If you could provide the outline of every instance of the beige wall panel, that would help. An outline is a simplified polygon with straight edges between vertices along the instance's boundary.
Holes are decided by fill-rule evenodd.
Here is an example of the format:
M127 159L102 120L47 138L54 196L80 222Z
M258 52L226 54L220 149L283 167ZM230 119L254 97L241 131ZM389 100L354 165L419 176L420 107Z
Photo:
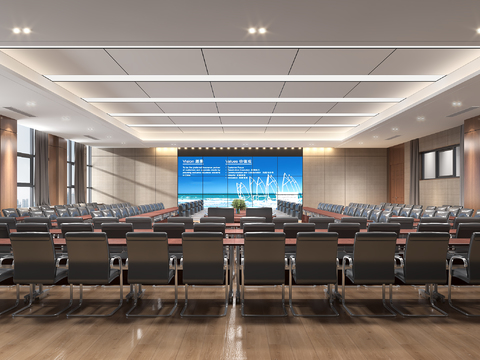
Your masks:
M430 135L419 139L419 152L423 152L436 149L453 145L457 145L460 143L461 131L461 126Z
M352 157L348 156L345 158L346 166L346 171L345 182L346 186L345 191L345 197L346 195L345 203L348 204L351 202L362 203L367 203L371 200L366 199L366 191L367 187L366 176L367 171L366 167L369 163L370 158L366 157ZM346 150L352 150L351 148Z
M133 150L135 151L135 157L151 157L155 156L155 148L137 148Z
M345 204L345 157L327 156L325 158L325 203L341 204Z
M324 156L325 152L325 149L323 148L304 148L303 151L303 157L315 157Z
M368 148L347 148L349 149L345 149L345 156L348 157L386 157L387 155L387 149L377 148L372 149Z
M411 160L410 158L411 150L410 148L411 142L406 142L404 148L404 200L406 204L411 204L410 199L410 181L411 173L410 168Z
M114 191L113 196L113 200L115 203L124 202L135 203L135 192L134 190L136 185L135 166L135 159L131 157L123 156L115 156L113 159L113 187Z
M155 157L140 157L136 158L135 165L135 186L132 190L135 195L135 204L138 205L145 204L149 204L155 202Z
M425 207L431 205L437 206L446 205L458 205L460 198L460 178L453 178L449 179L422 180L420 180L420 201Z
M105 157L99 157L92 157L92 201L97 202L111 203L116 202L112 199L114 199L114 169L113 156Z
M344 157L346 154L346 149L342 148L325 148L325 156L328 157Z
M156 161L156 184L156 202L163 202L165 207L172 207L177 206L177 156L159 156L157 152Z
M379 204L383 202L387 202L387 195L388 197L387 188L387 158L385 153L385 157L372 157L368 158L368 162L366 165L367 172L366 170L366 202L373 204Z
M114 156L114 149L108 148L98 148L92 147L92 157L99 157L97 156L105 157Z
M325 183L324 179L325 175L325 164L324 155L318 156L304 156L303 161L303 205L307 207L314 207L316 208L319 202L325 202Z

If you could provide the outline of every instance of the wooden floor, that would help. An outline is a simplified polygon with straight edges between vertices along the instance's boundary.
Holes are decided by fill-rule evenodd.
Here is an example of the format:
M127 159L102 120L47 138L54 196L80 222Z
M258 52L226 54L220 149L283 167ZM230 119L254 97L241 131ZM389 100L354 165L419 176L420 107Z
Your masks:
M457 313L444 304L439 305L451 315L447 318L351 318L336 304L341 316L334 318L295 318L290 314L285 318L242 318L239 306L229 306L227 317L202 319L180 318L182 302L172 318L125 319L125 315L132 303L125 304L117 314L109 318L85 318L67 319L63 314L56 318L13 318L8 314L0 317L0 359L216 359L401 359L480 359L480 319L469 318ZM280 288L251 288L247 293L247 311L260 313L280 313ZM198 313L220 313L223 293L221 288L202 288L189 290L189 310ZM381 290L377 287L347 287L347 295L353 309L359 312L383 312L380 302ZM107 311L117 304L118 286L89 288L85 292L86 304L91 304L83 312ZM323 287L310 288L302 287L294 292L298 305L297 310L306 313L312 310L327 312ZM145 299L140 303L142 312L155 312L161 304L166 305L160 312L169 312L173 297L173 288L146 287ZM404 286L394 288L394 299L399 299L399 303L418 313L425 313L425 300L419 297L417 288ZM51 289L50 294L34 307L38 313L56 310L49 305L63 306L68 298L68 287L57 286ZM454 297L474 306L480 298L480 288L464 287L455 289ZM14 297L14 287L1 287L0 291L1 305L6 308ZM179 297L183 299L184 290L180 289ZM446 294L446 288L440 287L440 292ZM314 298L323 300L312 303ZM28 289L22 288L23 295ZM160 297L166 300L163 304Z

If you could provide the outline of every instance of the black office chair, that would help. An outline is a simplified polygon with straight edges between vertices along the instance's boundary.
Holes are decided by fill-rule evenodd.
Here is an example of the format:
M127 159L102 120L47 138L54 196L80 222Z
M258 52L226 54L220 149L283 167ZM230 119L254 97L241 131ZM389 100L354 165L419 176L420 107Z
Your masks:
M371 223L368 227L367 233L368 232L395 232L397 235L397 237L400 236L401 223L390 222L388 223Z
M274 218L273 217L272 221L275 225L275 228L278 229L283 229L284 224L287 223L298 223L298 219L293 217L285 216L279 216Z
M401 229L413 229L414 227L414 218L412 217L405 217L400 216L396 217L390 217L387 221L387 223L398 223L401 225Z
M337 284L337 275L338 261L337 256L338 234L326 232L325 233L309 232L297 232L296 255L290 256L289 269L289 304L291 312L295 316L310 317L323 317L340 316L333 304L334 294L331 288L331 284ZM293 306L293 298L292 277L297 285L328 285L329 303L334 314L310 315L303 315L295 312Z
M249 232L244 235L245 240L243 248L241 249L240 264L240 270L242 275L241 294L241 312L242 316L287 316L285 305L285 270L288 269L287 262L285 255L285 233L257 232L259 233ZM282 303L283 313L280 315L254 315L245 313L245 285L282 285Z
M392 212L387 210L384 210L381 214L378 222L385 223L389 220L387 219L392 216Z
M420 219L423 213L423 209L421 208L415 208L415 207L411 210L410 215L410 217L413 217L415 219Z
M49 229L48 224L44 223L18 223L17 226L17 233L24 232L49 232Z
M448 234L449 234L450 230L450 224L446 223L420 223L417 228L417 232L444 232Z
M195 223L194 226L194 232L222 232L224 239L225 237L225 223Z
M215 207L212 207L208 208L208 216L221 217L225 217L227 223L233 223L234 221L234 208Z
M480 232L480 219L478 222L468 223L459 223L456 232L456 238L471 238L472 235L477 232Z
M224 217L218 217L211 216L207 217L201 217L200 219L200 223L226 223L226 218Z
M1 268L0 266L0 282L2 282L13 277L14 273L14 269L5 268ZM16 308L20 302L19 297L19 285L16 285L16 292L17 294L15 303L13 306L6 309L0 311L0 315L2 315Z
M240 228L244 229L243 228L244 224L247 223L267 223L266 218L264 217L260 217L246 216L240 218Z
M272 214L273 212L271 207L251 207L246 209L246 216L249 217L265 217L266 221L264 222L271 223L272 221Z
M315 224L311 223L285 223L283 229L285 234L285 238L297 238L297 233L302 232L315 232Z
M473 213L473 209L463 209L459 210L457 217L472 217ZM478 215L480 210L477 210L477 214L476 212L475 217Z
M84 220L80 217L62 217L57 219L57 227L60 228L61 228L62 224L69 223L84 223Z
M185 225L185 229L193 229L193 218L189 217L183 217L177 216L179 217L169 217L167 220L168 223L182 223Z
M397 234L393 232L369 232L365 233L356 233L352 256L346 254L343 258L342 269L342 305L349 315L353 317L370 317L372 316L385 317L397 316L391 309L387 307L385 299L385 285L389 283L389 288L390 300L392 297L392 285L395 281L395 261L394 263ZM353 284L362 285L382 285L382 299L383 305L391 314L355 314L346 306L345 289L345 281L347 277Z
M398 215L402 217L410 217L410 214L412 210L412 207L406 207L402 208L402 209Z
M122 260L120 256L111 256L109 249L106 233L100 232L94 233L84 232L68 232L65 237L68 249L68 264L69 272L68 279L70 286L70 302L73 303L73 285L79 285L80 289L79 305L67 313L67 317L106 317L114 315L121 307L123 303L123 279ZM83 285L107 285L119 277L120 283L120 299L119 304L110 314L73 314L83 305ZM118 265L113 264L116 259L118 261Z
M65 238L65 234L69 232L94 232L93 224L91 223L64 223L62 224L61 225L62 237Z
M362 217L358 217L354 216L356 217L342 217L341 222L342 223L356 223L360 224L360 228L362 229L366 229L367 227L367 218Z
M358 223L330 223L328 226L328 232L335 232L339 234L339 238L355 238L355 234L360 231L360 224Z
M455 255L450 258L449 265L448 290L448 301L450 306L457 311L469 317L478 317L480 314L473 314L453 305L452 294L451 287L452 289L452 278L460 279L470 285L480 285L480 232L474 232L471 236L468 252L466 255ZM460 266L454 265L455 260L460 260L464 263Z
M424 217L420 218L420 223L448 223L448 218L446 217Z
M180 314L183 317L219 317L226 316L228 305L229 292L228 271L228 260L223 251L223 234L220 232L195 232L189 233L185 232L182 237L183 255L181 262L181 267L183 270L183 281L185 285L185 305ZM198 315L186 314L188 303L188 285L222 285L225 284L225 299L224 312L219 315Z
M454 229L457 229L459 224L462 223L476 223L480 222L480 220L479 218L471 217L458 217L454 219L453 226ZM0 222L1 220L3 218L0 218Z
M134 229L152 229L152 219L149 217L126 217L125 220L126 223L130 223L132 224Z
M67 310L72 304L71 302L63 309L53 314L20 314L25 310L31 308L35 300L44 294L43 285L54 285L68 276L68 269L60 266L60 262L64 257L56 257L52 235L48 232L48 228L46 232L21 232L11 233L10 236L14 259L14 263L13 280L17 287L17 304L19 301L19 285L29 285L30 289L28 298L30 302L24 307L12 314L13 317L19 316L26 317L52 317L57 316ZM40 284L39 291L35 291L35 284ZM38 225L36 224L17 224L20 225ZM42 225L46 228L47 224L37 224Z
M17 222L15 217L0 217L0 223L4 223L8 225L9 230L14 229L16 229Z
M15 218L19 216L16 210L17 209L10 208L8 209L2 209L3 215L8 218L11 217Z
M275 232L275 228L276 224L272 223L246 223L243 228L243 232L244 234L248 232Z
M43 217L29 217L24 219L24 222L25 224L29 223L42 224L42 223L47 224L49 230L50 229L52 228L51 218L45 217L41 216Z
M149 233L145 232L129 232L126 236L128 252L128 282L134 286L134 292L133 305L130 310L126 313L126 317L159 317L170 316L175 312L178 302L177 260L175 256L169 256L168 243L168 237L166 233L156 232ZM171 312L165 315L155 314L142 315L140 314L132 314L132 311L137 307L138 299L138 295L142 294L141 285L168 285L174 276L175 279L175 301Z
M380 217L383 211L382 209L376 209L371 212L369 220L376 223L376 222L380 222Z
M119 223L119 219L115 217L105 217L101 216L103 217L95 217L92 219L94 226L95 229L101 229L101 225L104 223Z
M335 219L332 217L310 217L308 222L310 223L314 223L315 225L315 229L328 229L328 225L335 222Z
M181 240L182 235L185 231L185 223L154 223L153 226L153 232L166 232L169 239L180 238ZM180 260L182 253L182 245L169 245L170 255L175 255Z
M134 231L132 223L101 223L101 231L105 233L108 238L126 238L126 233ZM128 258L127 250L126 246L110 246L110 252L114 255L118 255L124 260Z
M395 268L395 277L407 285L417 285L426 284L426 289L425 293L430 299L430 303L431 307L441 313L437 314L420 315L401 312L397 306L394 306L392 298L390 301L390 306L403 316L408 317L441 316L447 316L449 315L434 304L434 298L437 284L445 284L447 281L446 268L446 260L449 241L450 237L448 233L436 232L419 232L415 233L409 233L406 242L404 257L395 256L395 258L400 265Z

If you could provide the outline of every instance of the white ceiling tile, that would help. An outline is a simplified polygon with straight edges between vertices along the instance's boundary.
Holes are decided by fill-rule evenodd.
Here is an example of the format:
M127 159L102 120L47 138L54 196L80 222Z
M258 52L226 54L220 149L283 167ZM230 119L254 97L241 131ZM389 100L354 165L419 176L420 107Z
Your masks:
M337 103L333 109L329 112L336 113L379 113L389 108L396 104L392 103Z
M480 56L480 50L466 49L397 49L392 55L376 68L372 74L379 75L437 75L448 74Z
M145 93L134 83L128 82L111 83L75 82L67 82L63 83L59 83L59 85L76 95L83 98L92 97L145 97Z
M198 127L200 128L193 127L190 127L186 128L181 128L182 132L185 133L223 133L223 128L219 127L212 127L206 128Z
M217 113L217 109L214 103L158 103L159 107L166 113Z
M292 127L284 128L275 128L269 127L271 128L267 128L265 132L268 134L281 133L285 134L286 133L305 133L307 129L308 128L296 128Z
M289 82L285 84L281 96L285 98L294 97L344 97L348 92L354 88L358 84L355 82L309 82L305 83L293 82Z
M287 75L296 53L296 49L205 49L204 54L208 69L210 75L222 75L226 74L245 75Z
M192 117L174 117L172 118L175 124L220 124L220 118L218 117L200 117L196 118Z
M247 82L234 83L226 82L216 82L212 83L214 91L216 97L224 98L233 97L278 97L280 94L283 84L284 83L278 82L255 82L257 83Z
M363 123L363 122L368 120L372 118L369 117L322 117L322 118L318 120L317 124L350 124L354 125Z
M349 131L351 129L347 128L309 128L306 132L306 134L312 133L319 134L343 134Z
M107 113L145 113L160 112L160 109L153 103L95 103L91 104L103 111Z
M218 108L219 112L224 113L270 113L273 111L275 104L273 103L217 103Z
M268 124L270 118L266 117L222 117L222 124Z
M301 49L298 54L291 71L291 75L353 75L368 74L394 50L388 49Z
M200 49L109 49L107 50L128 74L133 75L206 75L207 73Z
M142 135L155 136L159 136L159 137L166 133L170 134L173 133L181 134L184 132L179 128L174 127L168 128L142 128L144 129L137 128L138 130L137 131Z
M313 124L317 122L319 118L320 117L300 117L302 118L294 117L272 117L269 123L272 124L294 124L298 123L303 124Z
M229 128L224 128L224 132L227 133L235 133L242 134L255 133L259 134L260 133L264 133L266 128L254 127L250 128L246 127L237 127L239 128L233 127L227 127Z
M322 113L327 112L336 104L332 103L278 103L275 109L275 113Z
M163 97L167 98L172 97L195 97L206 98L213 97L211 88L209 83L197 82L191 82L193 83L185 82L180 83L170 82L166 83L150 82L140 82L139 85L150 97ZM146 97L144 93L142 97Z
M410 96L413 94L430 85L430 83L418 82L386 82L382 83L376 82L362 82L349 93L347 97L397 97L401 98Z

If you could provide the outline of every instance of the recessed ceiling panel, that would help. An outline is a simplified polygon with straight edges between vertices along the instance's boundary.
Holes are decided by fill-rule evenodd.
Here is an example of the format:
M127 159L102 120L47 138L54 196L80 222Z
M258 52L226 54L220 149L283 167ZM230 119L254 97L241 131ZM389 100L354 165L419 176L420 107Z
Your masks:
M96 103L92 105L98 108L106 113L137 113L158 112L161 110L153 103Z
M275 97L279 97L283 84L284 83L278 82L258 82L254 83L248 82L237 83L221 82L211 83L216 97Z
M333 109L329 112L336 113L379 113L389 108L396 104L388 103L337 103Z
M157 103L163 111L167 113L216 113L217 109L214 103Z
M275 108L275 113L324 113L329 111L335 104L333 103L278 103Z
M347 96L348 97L406 97L410 96L423 89L430 85L430 83L415 82L385 83L372 82L372 83L363 82L357 85Z
M306 134L312 133L317 134L345 134L348 130L349 132L349 128L316 128L311 127L313 128L309 128L306 130Z
M224 128L224 132L227 133L233 133L244 134L257 133L257 134L265 132L266 128L258 127L248 128L250 127L226 127L228 128Z
M223 117L222 120L222 124L268 124L269 122L269 118L267 117Z
M121 66L129 75L207 75L203 58L200 49L108 49L107 51Z
M311 82L305 83L291 82L287 82L283 88L281 96L286 98L291 97L343 97L347 95L349 91L353 89L358 83L356 82L339 82L335 83L329 82Z
M205 49L204 54L210 76L212 75L287 75L295 56L297 49Z
M291 75L367 75L391 53L394 49L300 49L291 71Z
M166 97L164 98L173 97L177 98L180 97L203 97L208 98L213 97L211 87L209 83L203 82L187 82L179 83L171 82L167 83L149 82L146 82L138 84L150 97ZM140 97L146 97L145 93Z
M267 134L284 133L282 134L289 133L302 133L302 134L306 132L308 128L299 128L291 127L285 128L281 127L279 128L273 127L271 127L266 129L265 133Z
M102 83L80 82L69 82L58 84L72 93L82 98L93 97L145 97L145 93L140 89L138 85L132 82L112 83Z
M198 127L200 128L193 127L189 127L187 128L181 128L182 132L187 134L190 133L206 133L208 134L213 133L218 134L223 133L223 128L219 127L210 127L206 128Z
M271 113L275 107L275 103L217 103L218 110L223 113Z
M189 117L174 117L173 119L175 124L220 124L220 118L218 117L203 117L199 118Z

